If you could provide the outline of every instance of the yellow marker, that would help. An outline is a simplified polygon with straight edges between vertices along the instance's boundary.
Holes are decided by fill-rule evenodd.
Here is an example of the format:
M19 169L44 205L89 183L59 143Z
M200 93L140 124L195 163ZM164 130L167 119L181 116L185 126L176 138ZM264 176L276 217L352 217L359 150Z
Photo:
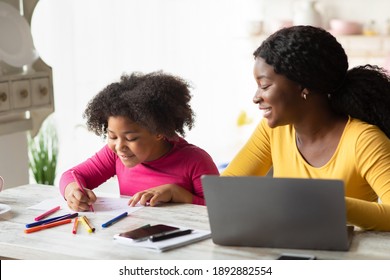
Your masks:
M95 231L95 227L90 223L89 219L85 216L84 215L84 219L88 226L91 228L92 232L94 232Z
M87 217L83 216L81 217L80 218L80 219L86 228L89 233L92 233L93 231L93 230L89 225L85 219Z

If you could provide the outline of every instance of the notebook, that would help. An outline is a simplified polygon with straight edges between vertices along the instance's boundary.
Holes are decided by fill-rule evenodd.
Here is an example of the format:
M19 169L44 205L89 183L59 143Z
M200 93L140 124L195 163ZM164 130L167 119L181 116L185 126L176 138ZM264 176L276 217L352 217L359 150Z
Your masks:
M170 250L176 248L184 246L206 239L210 238L210 231L194 229L191 234L181 236L156 242L153 242L148 239L141 241L136 242L131 239L124 237L119 234L114 234L114 239L117 243L129 246L142 248L145 249L157 252L162 252ZM182 230L186 230L188 228L178 227Z
M206 175L201 178L208 212L212 239L215 244L223 245L236 246L328 250L345 251L349 249L353 227L346 227L346 214L343 182L339 180L280 178L254 176L244 177L221 177L213 175Z

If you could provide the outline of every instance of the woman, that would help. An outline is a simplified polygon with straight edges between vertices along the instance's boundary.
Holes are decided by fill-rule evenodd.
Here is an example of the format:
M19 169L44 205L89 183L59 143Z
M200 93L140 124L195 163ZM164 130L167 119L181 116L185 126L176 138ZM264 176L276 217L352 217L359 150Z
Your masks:
M390 231L390 142L388 138L390 134L390 79L381 68L369 65L358 67L348 70L348 60L343 48L331 34L322 29L309 26L295 26L277 31L264 41L255 52L254 77L258 86L253 101L263 113L264 117L246 144L229 165L222 176L265 175L272 166L274 177L289 177L335 179L344 180L348 223L370 230Z

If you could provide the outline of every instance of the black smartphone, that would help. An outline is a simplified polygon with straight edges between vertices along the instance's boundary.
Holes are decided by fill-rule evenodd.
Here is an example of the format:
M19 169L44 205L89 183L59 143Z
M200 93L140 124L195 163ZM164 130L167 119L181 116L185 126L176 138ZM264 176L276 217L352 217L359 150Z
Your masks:
M155 236L161 234L177 231L179 230L179 228L162 224L158 224L153 226L140 228L119 234L120 236L124 237L129 238L135 241L141 241L146 239L151 236Z
M293 254L282 254L276 259L279 260L314 260L317 258L313 255Z

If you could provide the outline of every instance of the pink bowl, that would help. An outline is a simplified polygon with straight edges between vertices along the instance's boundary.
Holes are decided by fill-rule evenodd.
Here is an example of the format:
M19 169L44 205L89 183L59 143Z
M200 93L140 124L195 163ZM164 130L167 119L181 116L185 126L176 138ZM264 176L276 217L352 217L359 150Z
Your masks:
M330 32L337 35L353 35L362 34L362 24L361 24L357 22L349 21L338 19L331 19L329 23L330 27Z

